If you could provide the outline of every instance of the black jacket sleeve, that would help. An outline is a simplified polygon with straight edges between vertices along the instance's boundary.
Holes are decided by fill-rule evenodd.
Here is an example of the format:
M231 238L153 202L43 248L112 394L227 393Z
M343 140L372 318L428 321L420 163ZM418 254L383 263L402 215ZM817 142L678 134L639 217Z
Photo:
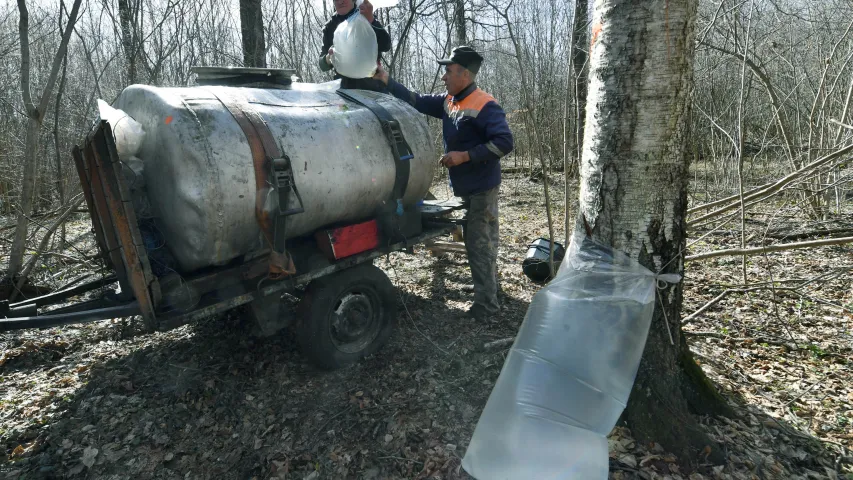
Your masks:
M326 56L333 43L335 30L340 22L335 22L334 19L330 19L323 28L322 35L323 33L323 43L318 63L319 66L322 71L329 71L333 66L326 61Z
M377 38L378 50L381 53L390 51L392 43L390 35L382 24L378 20L374 19L372 25Z

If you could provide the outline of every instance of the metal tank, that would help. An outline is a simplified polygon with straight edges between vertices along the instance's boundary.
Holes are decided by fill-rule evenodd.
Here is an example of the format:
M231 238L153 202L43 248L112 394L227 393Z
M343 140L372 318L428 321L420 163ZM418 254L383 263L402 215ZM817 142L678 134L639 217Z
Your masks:
M142 124L147 134L137 155L142 161L144 182L153 218L165 244L183 274L203 267L223 265L240 256L263 247L261 230L255 215L256 194L255 175L249 144L237 121L217 97L229 96L241 98L264 119L280 148L291 160L296 184L303 201L305 212L288 217L287 238L309 234L321 227L340 222L356 222L373 216L380 203L390 198L395 179L395 166L391 148L377 118L365 107L346 101L335 92L340 82L320 84L295 83L284 89L217 87L160 88L140 85L129 86L119 96L114 105ZM414 156L410 161L410 173L403 201L404 206L412 206L423 198L429 187L437 161L424 117L409 105L388 95L359 91L387 109L398 121Z

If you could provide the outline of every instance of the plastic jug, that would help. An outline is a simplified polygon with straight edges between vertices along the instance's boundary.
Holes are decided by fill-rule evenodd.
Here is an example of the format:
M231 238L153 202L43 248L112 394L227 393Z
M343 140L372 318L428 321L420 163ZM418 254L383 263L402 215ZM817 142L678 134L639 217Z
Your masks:
M377 68L378 50L376 35L371 24L357 10L338 26L334 34L332 62L337 73L350 78L367 78L373 76Z

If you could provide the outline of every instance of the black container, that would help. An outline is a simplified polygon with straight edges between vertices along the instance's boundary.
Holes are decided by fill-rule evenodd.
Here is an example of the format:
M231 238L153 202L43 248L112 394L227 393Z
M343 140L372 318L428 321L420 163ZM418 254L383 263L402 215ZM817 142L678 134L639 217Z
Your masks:
M545 282L550 280L549 257L550 259L550 240L543 238L539 238L530 245L525 259L522 264L522 268L525 275L532 280L536 282ZM555 273L559 268L559 266L565 255L565 248L558 242L554 242L554 261Z

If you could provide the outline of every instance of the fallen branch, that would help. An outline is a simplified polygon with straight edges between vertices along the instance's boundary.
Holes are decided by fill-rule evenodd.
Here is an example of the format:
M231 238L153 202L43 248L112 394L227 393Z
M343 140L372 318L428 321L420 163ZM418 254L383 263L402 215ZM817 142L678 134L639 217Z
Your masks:
M453 253L466 254L466 248L464 244L457 243L453 242L434 242L426 246L427 250L428 250L434 254L446 253L450 252Z
M747 293L755 291L764 290L787 291L795 291L795 288L787 287L775 287L771 285L761 286L746 288L732 288L726 290L691 314L681 320L683 324L688 323L698 316L706 311L721 301L727 296L733 293Z
M764 337L734 337L722 333L706 331L695 332L685 331L684 334L688 336L720 339L740 343L752 343L763 344L786 347L792 350L805 351L814 351L815 348L820 351L819 356L829 356L833 357L846 358L846 356L840 353L823 351L824 350L812 343L806 342L799 344L794 340L780 340ZM839 350L848 351L852 349L843 347Z
M844 128L848 129L853 130L853 126L845 124L834 119L829 119L829 123L830 122Z
M777 231L772 231L767 233L766 236L772 238L779 239L798 240L817 236L838 235L849 235L853 234L853 228L849 227L844 228L826 229L818 229L810 231L793 234L786 234L785 232Z
M515 340L515 337L510 337L486 343L483 346L483 350L488 350L505 347L512 345Z
M754 189L744 193L743 202L749 202L758 199L762 199L780 190L787 185L837 158L853 151L853 145L849 145L845 147L818 159L811 163L797 170L773 183ZM740 207L740 195L734 195L721 200L689 209L687 213L696 212L721 205L728 204L727 206L720 208L695 219L688 221L688 226L694 225L707 219L715 217L723 213L736 208Z
M708 338L716 338L741 343L765 343L769 345L791 347L795 347L799 348L794 341L789 341L779 340L762 337L733 337L729 335L721 333L706 331L694 332L684 331L685 335L690 336Z
M26 282L28 277L41 255L45 250L50 239L57 228L64 223L71 214L77 209L84 199L82 194L78 194L75 200L71 204L45 233L37 249L29 260L19 278L15 289L10 293L9 302L14 301L18 293Z
M843 237L841 238L832 238L805 242L771 245L770 246L738 249L728 249L709 252L685 257L685 261L694 261L723 256L757 255L762 254L797 249L853 243L853 237Z

